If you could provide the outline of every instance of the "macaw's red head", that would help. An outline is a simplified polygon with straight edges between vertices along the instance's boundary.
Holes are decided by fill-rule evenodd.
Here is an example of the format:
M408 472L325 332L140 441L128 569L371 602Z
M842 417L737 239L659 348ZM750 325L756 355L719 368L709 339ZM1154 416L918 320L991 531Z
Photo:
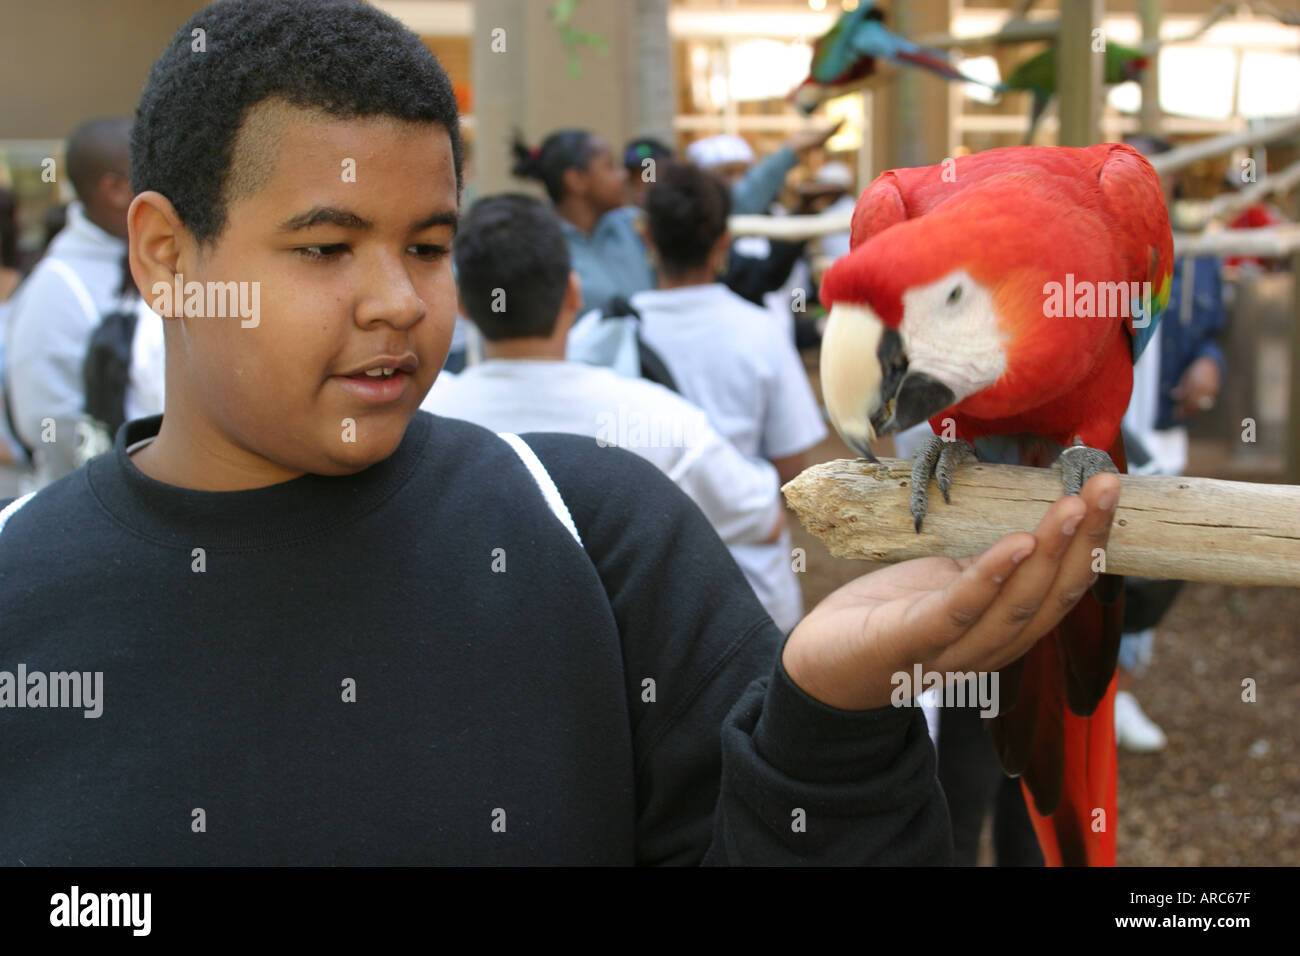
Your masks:
M1126 60L1121 65L1121 72L1125 81L1140 81L1144 72L1148 68L1149 60L1147 57L1138 57Z
M1097 232L1085 214L1065 223L1049 204L1032 200L1032 187L1020 191L1014 179L989 188L971 187L955 200L869 235L826 272L819 297L829 311L821 352L821 384L829 416L843 439L858 453L872 459L869 442L928 420L952 407L978 419L993 420L1032 406L1041 398L1077 384L1077 366L1089 367L1097 324L1044 318L1044 288L1070 268L1093 271L1076 244Z

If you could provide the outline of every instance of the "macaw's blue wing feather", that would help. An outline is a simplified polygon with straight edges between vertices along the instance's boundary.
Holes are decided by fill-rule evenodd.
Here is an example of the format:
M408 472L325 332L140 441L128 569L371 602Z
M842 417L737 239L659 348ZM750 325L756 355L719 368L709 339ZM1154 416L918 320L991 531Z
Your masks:
M854 10L842 15L825 35L815 43L811 72L812 78L819 83L829 85L839 82L851 71L861 55L855 43L855 35L862 22L867 20L873 12L871 3L862 3Z
M852 31L850 39L854 49L860 54L893 59L904 53L910 54L920 52L922 48L884 26L879 20L867 19Z

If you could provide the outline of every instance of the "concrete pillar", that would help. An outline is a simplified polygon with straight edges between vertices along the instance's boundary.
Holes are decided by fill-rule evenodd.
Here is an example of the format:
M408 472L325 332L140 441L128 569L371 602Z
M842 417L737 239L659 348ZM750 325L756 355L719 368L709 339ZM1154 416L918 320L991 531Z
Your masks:
M548 15L551 4L513 0L476 0L472 44L475 124L474 171L477 196L526 187L510 175L509 140L515 127L535 146L547 133L560 128L586 128L603 136L618 155L626 140L645 131L671 138L671 117L673 112L671 47L667 35L667 0L604 0L580 3L572 20L575 28L603 36L608 50L602 53L588 46L579 47L580 76L571 76L559 31ZM651 31L650 22L662 20L662 28Z
M1060 121L1058 145L1080 147L1094 144L1100 140L1100 122L1105 54L1095 49L1094 31L1103 27L1103 0L1072 0L1061 5L1061 27L1057 47L1058 93Z
M1144 71L1141 82L1142 98L1140 116L1140 130L1144 135L1160 137L1162 129L1162 114L1159 104L1158 64L1159 50L1151 54L1148 68ZM1138 11L1142 27L1142 39L1144 44L1159 39L1162 14L1162 0L1139 0Z
M636 56L636 127L631 134L653 136L670 145L675 143L674 118L676 106L675 79L676 75L672 44L668 28L669 0L635 0L634 37Z
M950 154L949 128L951 123L950 92L948 81L916 67L887 65L883 69L896 71L896 79L871 91L873 125L871 131L874 174L893 168L938 164ZM895 0L886 11L886 26L906 36L949 32L951 24L950 0Z
M205 5L204 0L116 0L111 5L99 0L65 0L61 2L5 3L0 18L0 139L62 140L82 121L101 116L132 116L150 67L180 26Z

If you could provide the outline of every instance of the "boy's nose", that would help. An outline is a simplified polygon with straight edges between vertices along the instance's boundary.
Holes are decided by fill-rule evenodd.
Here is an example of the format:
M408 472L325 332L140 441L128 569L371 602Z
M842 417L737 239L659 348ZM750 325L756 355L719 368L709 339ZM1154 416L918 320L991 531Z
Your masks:
M385 254L371 261L366 268L362 293L356 311L357 324L368 325L382 322L400 330L416 323L426 314L427 306L418 293L401 258Z

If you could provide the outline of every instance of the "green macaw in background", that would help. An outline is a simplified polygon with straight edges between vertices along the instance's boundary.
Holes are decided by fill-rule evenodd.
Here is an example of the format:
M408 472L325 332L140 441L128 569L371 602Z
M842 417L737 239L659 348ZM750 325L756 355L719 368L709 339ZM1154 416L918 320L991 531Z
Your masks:
M1033 99L1029 129L1025 142L1031 143L1037 125L1048 104L1057 91L1056 47L1054 43L1049 49L1017 65L1003 85L1003 90L1019 90L1032 93ZM1149 58L1143 51L1108 41L1105 47L1104 84L1111 85L1138 80L1149 64Z
M886 28L882 12L873 6L873 0L864 0L855 9L841 15L829 31L815 41L809 75L790 95L790 100L805 116L838 88L874 75L879 60L887 60L896 64L920 67L951 81L985 83L981 80L966 75L956 68L942 51L925 48Z

